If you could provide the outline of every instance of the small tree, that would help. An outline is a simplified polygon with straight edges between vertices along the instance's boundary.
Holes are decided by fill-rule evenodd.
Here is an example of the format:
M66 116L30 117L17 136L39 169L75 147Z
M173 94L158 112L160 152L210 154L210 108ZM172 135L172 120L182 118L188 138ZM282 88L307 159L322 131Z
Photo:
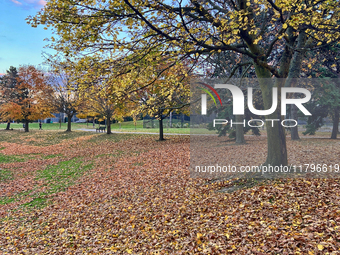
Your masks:
M185 69L181 64L170 68L164 69L164 63L160 68L155 65L155 69L150 71L150 73L145 73L151 81L155 75L159 75L156 69L162 69L161 78L150 84L151 85L143 89L139 89L135 95L135 96L139 101L140 105L139 112L150 115L151 117L155 117L159 122L159 139L160 141L164 140L163 124L163 120L170 115L171 111L184 112L187 110L189 103L190 89L187 71Z
M80 93L82 101L86 101L86 107L84 108L84 112L92 116L98 116L103 117L106 121L107 129L107 134L111 134L111 123L115 114L121 115L124 104L122 100L122 91L123 87L122 77L115 77L115 68L102 62L94 56L76 64L82 75L77 88Z
M65 113L67 116L67 128L66 132L71 132L71 121L73 116L78 113L82 110L84 105L79 96L79 91L77 86L79 82L81 76L76 72L76 68L73 62L68 59L64 59L59 55L52 56L51 54L44 53L45 62L51 67L51 71L48 78L48 82L49 86L53 89L54 93L51 93L49 98L48 103L55 112ZM61 121L60 124L61 127Z
M114 93L112 94L109 87L104 84L96 84L89 88L86 94L86 100L88 104L87 105L88 110L92 112L92 115L96 114L105 118L107 127L107 134L111 134L111 123L113 119L114 113L118 111L121 106L118 102L114 95Z
M83 108L83 103L79 97L79 92L73 88L74 84L69 73L62 68L58 68L60 69L49 75L48 79L48 83L54 92L49 95L47 104L48 103L51 108L56 112L61 112L67 114L67 128L66 132L71 132L71 120L73 116Z
M19 68L18 76L16 79L16 83L13 88L13 92L16 96L10 99L2 106L1 110L2 116L6 119L11 119L20 120L25 123L25 132L29 132L29 122L36 120L54 116L51 113L51 109L46 103L46 99L52 92L50 88L46 84L44 73L33 66L23 66Z

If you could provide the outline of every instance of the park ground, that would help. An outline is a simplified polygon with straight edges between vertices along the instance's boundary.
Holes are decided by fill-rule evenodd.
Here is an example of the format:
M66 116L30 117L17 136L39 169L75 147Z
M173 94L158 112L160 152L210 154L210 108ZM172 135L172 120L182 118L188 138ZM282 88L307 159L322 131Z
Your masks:
M32 130L26 134L16 129L12 131L0 130L0 254L229 254L340 254L340 179L285 179L269 181L229 193L218 192L231 185L231 181L210 182L206 180L189 178L190 140L188 136L169 136L167 141L157 142L157 136L132 134L104 134L76 131L67 133L59 130ZM340 141L325 138L311 138L294 141L287 140L289 163L339 162ZM264 160L266 149L266 138L248 136L246 145L237 145L226 141L226 155L233 159L233 164L244 164L244 158L249 165Z

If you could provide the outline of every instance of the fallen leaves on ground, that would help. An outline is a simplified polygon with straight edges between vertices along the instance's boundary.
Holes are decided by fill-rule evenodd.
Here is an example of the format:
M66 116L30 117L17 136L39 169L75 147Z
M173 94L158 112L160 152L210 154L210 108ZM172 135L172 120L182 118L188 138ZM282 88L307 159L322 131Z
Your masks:
M76 184L51 196L52 204L42 208L35 208L31 210L17 206L16 210L3 211L3 218L0 224L0 251L6 254L143 254L228 254L336 254L340 253L340 179L298 179L280 180L227 194L216 191L229 185L229 181L224 181L207 184L206 180L189 178L189 137L174 137L164 142L154 141L154 137L137 136L132 139L121 140L117 142L105 141L95 144L86 139L74 142L73 146L65 146L62 153L65 158L52 158L57 162L75 157L81 158L87 162L93 162L93 168L90 173L82 176ZM290 160L305 160L301 148L317 151L322 155L312 154L325 160L327 147L333 150L328 152L332 159L340 153L338 141L327 140L327 146L321 141L311 139L307 144L288 141L288 149L295 154ZM241 160L256 149L260 155L266 151L265 147L254 147L255 141L243 146ZM234 149L242 148L229 145L226 149L226 155ZM38 167L32 167L32 173L37 172ZM264 145L264 140L259 139L259 143Z

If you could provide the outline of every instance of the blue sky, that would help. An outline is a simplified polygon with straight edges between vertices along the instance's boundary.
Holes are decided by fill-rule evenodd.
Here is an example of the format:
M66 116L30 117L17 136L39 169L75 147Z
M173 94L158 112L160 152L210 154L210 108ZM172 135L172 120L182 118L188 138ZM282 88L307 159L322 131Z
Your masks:
M51 31L43 29L43 26L38 26L37 28L33 28L24 21L28 15L34 15L42 8L45 3L45 0L2 0L0 15L0 74L6 73L10 66L20 67L18 66L27 64L38 65L44 61L41 55L42 51L46 51L51 53L52 50L44 49L44 46L48 43L43 39L51 37Z

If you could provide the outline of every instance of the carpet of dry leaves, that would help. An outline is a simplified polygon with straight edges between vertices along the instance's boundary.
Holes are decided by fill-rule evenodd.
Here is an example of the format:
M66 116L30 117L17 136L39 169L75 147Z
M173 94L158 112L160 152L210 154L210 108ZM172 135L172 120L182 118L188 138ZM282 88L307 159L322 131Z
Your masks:
M0 169L12 169L13 179L0 182L0 198L11 197L37 187L43 189L45 180L35 178L36 174L48 166L75 158L81 158L85 164L91 162L93 166L89 173L83 175L71 186L48 197L50 203L42 207L27 208L21 205L32 199L31 194L21 197L13 202L0 204L0 254L266 254L340 254L340 179L298 179L278 180L246 189L238 190L230 194L216 191L231 184L227 181L208 184L206 180L189 178L189 137L174 137L163 142L155 141L155 136L130 136L119 139L101 139L107 135L92 134L65 140L55 144L39 146L39 140L33 145L28 145L36 138L27 136L19 142L3 141L0 145L2 155L36 155L24 162L2 163ZM290 155L290 161L308 161L308 157L326 159L327 155L333 160L340 157L340 140L318 139L305 139L299 142L287 141ZM265 138L255 138L247 137L249 143L241 146L227 145L226 156L233 151L232 159L256 164L260 158L252 156L256 153L261 158L265 153ZM312 150L318 153L309 154L303 150ZM235 157L235 150L242 154ZM256 143L264 144L264 146L256 147ZM49 159L46 155L56 155Z

